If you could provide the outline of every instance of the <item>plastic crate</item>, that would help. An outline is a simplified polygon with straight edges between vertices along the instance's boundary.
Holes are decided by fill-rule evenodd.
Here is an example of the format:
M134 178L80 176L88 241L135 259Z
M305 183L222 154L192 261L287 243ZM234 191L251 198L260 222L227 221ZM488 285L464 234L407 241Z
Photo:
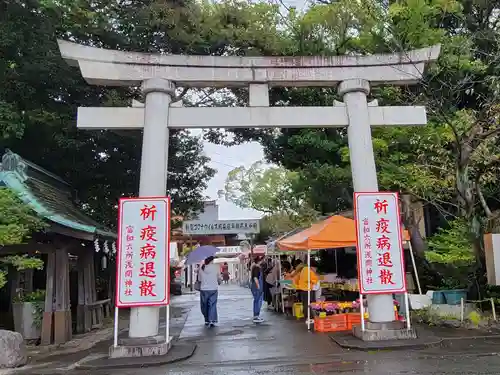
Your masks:
M317 332L334 332L345 331L349 330L347 318L347 314L337 314L335 315L331 315L324 318L314 318L314 330Z
M293 316L297 318L298 319L304 318L303 305L302 303L294 303L293 306Z
M353 326L360 325L361 325L361 314L359 313L348 313L347 316L347 324L348 330L352 330Z

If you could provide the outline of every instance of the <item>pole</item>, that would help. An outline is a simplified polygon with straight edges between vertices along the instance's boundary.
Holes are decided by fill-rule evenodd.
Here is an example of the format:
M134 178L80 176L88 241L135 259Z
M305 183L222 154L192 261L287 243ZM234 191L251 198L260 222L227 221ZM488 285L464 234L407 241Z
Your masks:
M253 236L254 235L250 234L250 263L252 264L255 260L253 250L254 246L253 241Z
M189 274L189 280L190 290L192 293L194 289L193 284L193 266L191 265L188 266Z
M417 268L411 243L411 241L408 241L411 260L415 276L418 290L420 295L422 295L422 291L419 279L418 272Z
M167 305L166 308L166 326L165 331L166 339L165 339L167 344L168 343L170 342L170 305Z
M497 320L495 306L494 302L494 298L491 298L491 302L492 310L493 319L496 323Z
M281 304L282 313L284 314L285 312L284 303L283 286L281 282L282 278L282 271L280 257L278 256L279 275L278 283L279 289L280 294Z
M309 308L311 301L311 271L310 266L311 268L310 260L310 256L311 252L312 251L308 250L307 255L308 276L308 291L307 289L308 294L307 299L308 297L307 306L307 327L309 331L310 329L310 308Z
M118 339L119 321L119 308L117 307L115 307L114 316L114 330L113 334L114 336L113 346L116 348L118 345Z
M152 78L143 82L142 89L145 96L144 121L142 152L141 159L139 197L161 197L166 195L169 131L167 125L171 97L176 91L171 81L159 78ZM143 338L157 336L159 332L159 307L137 307L130 310L129 338Z
M378 192L378 184L374 156L368 108L367 97L370 91L370 86L368 81L361 79L350 79L341 82L338 88L338 93L342 97L346 107L346 111L349 119L349 124L347 129L350 160L354 192ZM394 321L393 299L392 294L367 295L368 306L371 322L384 323L388 323Z
M463 322L464 320L464 300L465 299L461 298L460 305L461 305L460 314L460 321Z
M405 305L405 309L407 325L407 330L411 330L411 325L410 310L409 301L409 297L407 292L404 293Z
M361 328L363 333L365 330L365 318L364 316L365 312L364 305L363 296L360 292L359 296L360 302L361 324Z

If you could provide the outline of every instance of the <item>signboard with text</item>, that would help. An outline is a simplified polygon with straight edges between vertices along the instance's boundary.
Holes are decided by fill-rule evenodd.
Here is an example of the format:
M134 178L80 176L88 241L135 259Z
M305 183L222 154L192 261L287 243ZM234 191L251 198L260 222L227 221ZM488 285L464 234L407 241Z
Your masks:
M192 235L208 235L221 234L219 235L228 234L251 233L256 234L260 232L260 225L258 219L247 219L245 220L218 220L207 222L199 220L187 221L183 223L183 234Z
M117 284L116 303L117 307L160 306L169 304L169 256L170 250L169 246L170 220L170 198L128 198L120 199L119 206L118 239L117 266Z
M216 247L220 250L219 251L217 254L217 255L222 254L240 254L242 251L241 246L218 246Z
M362 294L379 294L402 293L406 292L406 283L404 267L404 260L402 242L402 232L400 218L398 194L390 192L379 192L375 193L354 193L354 211L356 226L359 287Z

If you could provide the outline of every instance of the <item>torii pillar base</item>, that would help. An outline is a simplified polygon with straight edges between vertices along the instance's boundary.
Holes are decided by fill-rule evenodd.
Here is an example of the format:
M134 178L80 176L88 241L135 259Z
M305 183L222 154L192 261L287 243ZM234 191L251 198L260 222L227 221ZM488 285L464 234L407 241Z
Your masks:
M403 322L396 321L387 323L374 323L367 321L364 332L361 328L361 326L353 326L353 335L358 338L364 341L376 341L399 340L417 339L416 331L412 328L408 329Z
M128 338L120 339L117 347L111 346L109 349L109 358L124 358L139 357L162 356L166 355L172 347L173 337L169 337L169 341L165 340L165 336L158 335L158 336L143 338Z

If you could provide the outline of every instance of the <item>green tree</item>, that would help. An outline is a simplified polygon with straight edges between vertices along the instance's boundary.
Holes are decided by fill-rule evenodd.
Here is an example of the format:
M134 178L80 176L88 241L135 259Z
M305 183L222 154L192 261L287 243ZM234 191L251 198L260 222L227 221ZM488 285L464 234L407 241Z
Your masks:
M373 129L373 140L381 189L398 190L406 194L405 222L412 233L412 242L419 236L418 226L407 204L416 199L433 206L446 218L463 218L469 227L469 236L479 265L482 259L481 233L495 219L498 166L498 87L498 17L499 1L485 2L465 0L407 0L388 3L368 0L356 3L341 1L315 3L301 15L291 9L284 26L295 47L283 50L279 54L310 55L368 54L377 53L403 53L407 50L442 43L442 51L439 61L428 68L421 84L410 87L374 87L370 97L379 99L380 105L426 105L429 115L429 125L421 128ZM352 190L346 134L342 129L283 129L279 132L261 131L235 137L236 141L244 139L258 140L264 145L267 159L272 162L298 173L300 184L296 184L297 192L306 194L313 207L323 213L344 210L351 205ZM334 90L320 89L273 89L271 95L272 105L331 105L332 101L339 98ZM423 254L423 243L420 239L417 249Z
M264 213L265 215L262 221L263 227L275 235L281 234L301 226L309 225L318 217L317 212L312 209L304 198L296 193L294 185L298 183L298 174L281 167L267 166L262 162L256 162L248 168L240 167L231 170L226 179L225 190L220 192L226 200L231 201L241 207L254 209Z
M135 196L138 190L141 147L141 132L83 131L76 129L76 110L78 106L128 106L133 98L140 99L140 93L135 89L118 89L90 86L81 77L77 68L68 66L60 56L56 42L57 37L71 38L78 42L110 48L140 50L145 46L154 46L150 39L155 33L154 4L150 2L135 2L127 7L112 1L97 1L55 2L47 1L8 1L0 4L0 129L1 149L9 148L31 161L60 176L72 184L79 192L79 204L94 218L111 227L116 226L116 201L122 196ZM207 165L209 160L202 152L202 140L183 130L171 131L167 191L172 196L174 212L187 217L202 207L203 191L215 171ZM164 44L188 46L182 40L170 38L166 35ZM143 12L151 12L150 17L138 17L138 8ZM149 34L136 34L140 29ZM180 32L180 25L172 34Z
M4 246L21 244L30 237L31 233L44 228L44 224L33 212L30 208L20 201L16 195L11 191L5 188L0 188L0 254ZM35 257L21 256L8 256L0 257L0 289L7 283L7 274L10 266L18 270L30 269L31 268L39 269L43 268L43 261Z

